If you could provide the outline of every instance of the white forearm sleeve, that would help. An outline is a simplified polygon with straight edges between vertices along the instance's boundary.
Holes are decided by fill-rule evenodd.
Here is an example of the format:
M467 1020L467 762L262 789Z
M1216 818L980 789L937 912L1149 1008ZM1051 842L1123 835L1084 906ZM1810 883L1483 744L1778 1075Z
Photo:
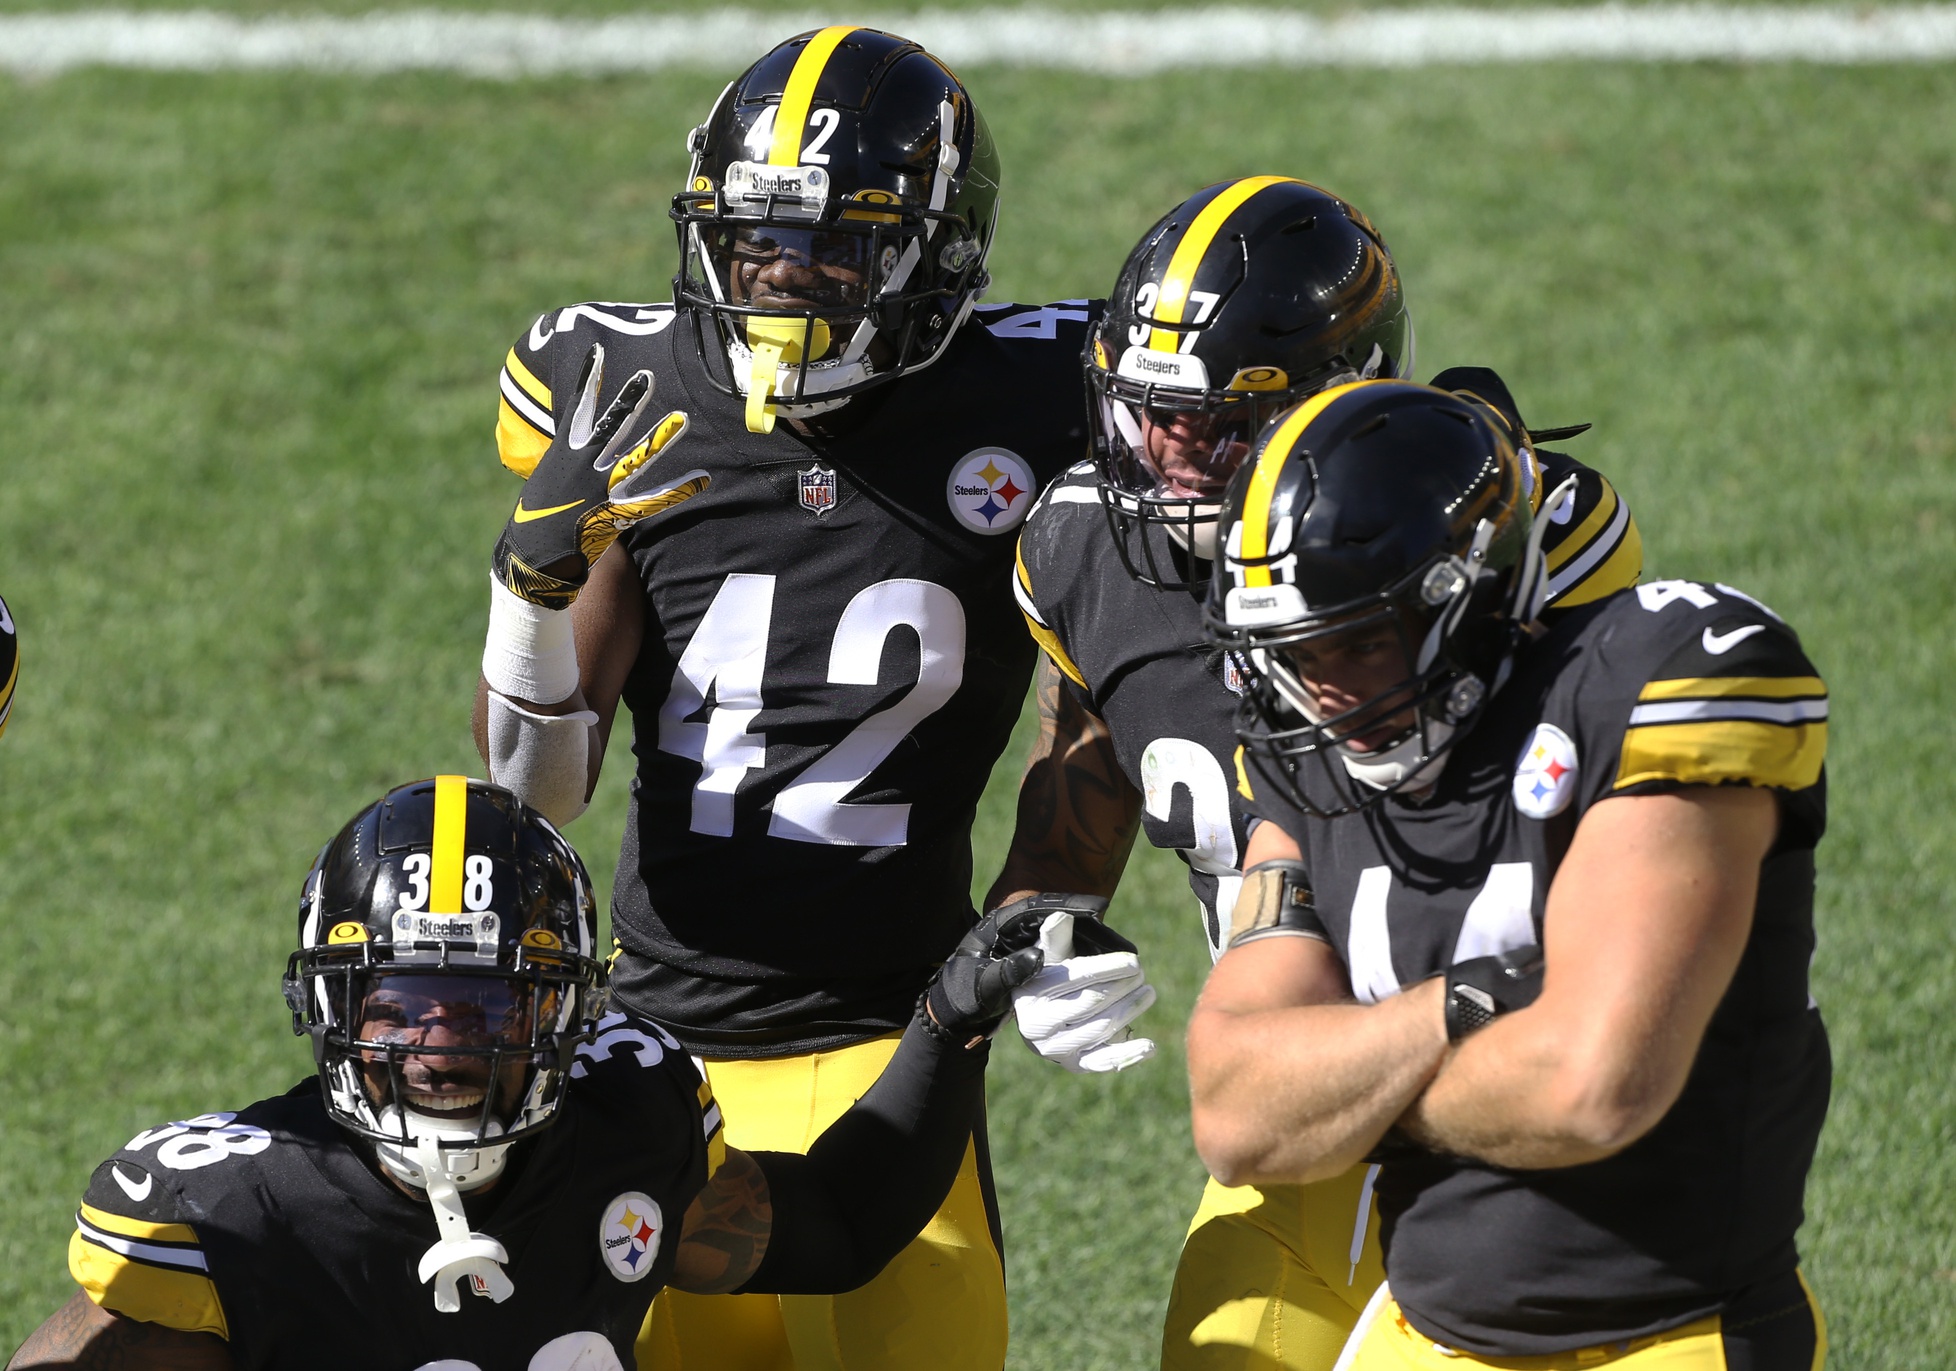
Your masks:
M554 704L569 698L579 686L579 673L570 610L549 610L520 599L491 574L492 597L481 671L492 691L538 704Z
M586 710L558 716L533 713L493 690L488 693L487 726L491 781L511 789L522 801L544 814L553 824L563 826L578 817L586 807L590 729L598 723L597 714Z

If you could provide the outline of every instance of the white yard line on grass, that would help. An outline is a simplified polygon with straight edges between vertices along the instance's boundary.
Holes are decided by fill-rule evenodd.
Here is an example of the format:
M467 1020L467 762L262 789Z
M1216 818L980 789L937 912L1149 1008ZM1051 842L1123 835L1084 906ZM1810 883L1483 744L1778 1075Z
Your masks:
M1546 61L1731 61L1842 63L1935 62L1956 59L1956 4L1889 8L1612 6L1515 10L1448 8L1377 10L1326 16L1235 7L1146 12L1064 12L1029 8L922 12L865 21L914 37L951 63L1068 69L1123 75L1201 67L1399 67ZM824 22L822 18L723 10L712 14L554 20L511 13L410 10L350 17L303 16L240 18L209 11L101 11L0 15L0 70L39 74L89 65L174 70L296 69L355 72L446 70L487 77L621 73L690 66L733 72L769 41Z

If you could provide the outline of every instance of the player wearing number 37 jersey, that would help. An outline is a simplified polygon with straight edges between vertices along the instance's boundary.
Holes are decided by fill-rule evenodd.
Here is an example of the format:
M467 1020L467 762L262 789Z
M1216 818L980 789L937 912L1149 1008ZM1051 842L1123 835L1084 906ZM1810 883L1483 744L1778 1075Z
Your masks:
M1136 829L1187 861L1208 951L1220 957L1238 899L1249 815L1235 791L1236 709L1248 675L1242 656L1213 650L1203 636L1201 599L1217 549L1216 520L1223 489L1268 419L1299 399L1359 375L1408 375L1413 364L1412 329L1394 263L1373 224L1344 200L1302 181L1266 175L1209 186L1161 218L1128 257L1086 361L1094 399L1095 462L1075 467L1043 495L1021 535L1017 587L1029 626L1049 659L1040 688L1042 739L1022 787L1018 830L991 899L1004 902L1029 889L1111 895ZM1369 1166L1311 1185L1207 1186L1182 1250L1163 1335L1167 1371L1328 1371L1382 1274ZM1457 368L1435 382L1464 392L1516 435L1531 508L1543 512L1556 612L1588 603L1637 580L1641 542L1627 507L1602 475L1530 441L1506 388L1490 370ZM1047 977L1020 994L1019 1028L1028 1030L1027 998Z
M629 712L635 771L613 902L615 996L702 1056L738 1145L798 1149L877 1074L927 977L972 924L970 827L981 790L1015 723L1036 658L1008 589L1015 535L1039 489L1086 451L1085 410L1076 361L1094 311L1086 304L977 307L996 212L998 162L985 126L962 83L913 43L871 30L835 26L783 43L731 84L692 139L693 173L674 206L683 263L672 304L580 304L542 314L505 360L498 439L504 464L529 478L497 549L478 736L495 777L564 822L583 808L620 704ZM874 1285L827 1308L663 1300L640 1351L643 1366L934 1365L993 1371L1004 1361L1004 1286L981 1130L950 1201L920 1242Z

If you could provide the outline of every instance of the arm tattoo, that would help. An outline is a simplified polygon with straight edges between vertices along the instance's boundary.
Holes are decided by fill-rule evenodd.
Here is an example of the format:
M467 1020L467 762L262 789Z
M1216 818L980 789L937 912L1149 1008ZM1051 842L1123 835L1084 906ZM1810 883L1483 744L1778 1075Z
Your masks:
M1104 721L1084 705L1051 661L1042 656L1036 688L1040 727L1021 783L1014 834L1003 870L985 899L988 909L1024 894L1053 891L1112 896L1140 827L1141 797L1120 768L1111 733Z
M31 1368L71 1368L75 1371L232 1371L234 1365L227 1343L213 1334L183 1332L155 1324L128 1319L101 1309L80 1291L31 1335L8 1363L8 1371L27 1371Z
M687 1210L671 1283L675 1288L698 1294L724 1294L744 1284L760 1266L773 1225L772 1204L766 1177L757 1163L745 1152L729 1147L725 1161Z

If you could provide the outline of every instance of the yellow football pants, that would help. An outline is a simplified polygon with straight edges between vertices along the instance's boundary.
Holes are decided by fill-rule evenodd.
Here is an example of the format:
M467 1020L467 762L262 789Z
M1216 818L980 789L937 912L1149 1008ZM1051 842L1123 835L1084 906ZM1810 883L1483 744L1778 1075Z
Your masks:
M1663 1333L1624 1344L1612 1344L1549 1355L1488 1359L1437 1344L1413 1328L1386 1289L1379 1290L1376 1308L1367 1312L1339 1371L1457 1371L1477 1367L1506 1371L1722 1371L1739 1364L1753 1371L1823 1371L1827 1347L1825 1324L1818 1305L1802 1275L1791 1308L1754 1310L1742 1320L1717 1314ZM1804 1309L1796 1302L1804 1295Z
M905 1371L926 1367L948 1371L1000 1371L1006 1355L1007 1317L1002 1261L994 1241L974 1144L968 1147L952 1191L922 1234L870 1283L854 1291L835 1296L694 1295L668 1290L656 1297L635 1347L638 1371ZM726 1142L742 1149L801 1153L874 1082L895 1052L899 1035L893 1034L831 1051L771 1060L706 1059L706 1073L725 1120Z
M1372 1184L1378 1168L1361 1165L1332 1180L1301 1186L1225 1187L1211 1179L1188 1231L1173 1286L1163 1334L1163 1371L1332 1371L1345 1342L1383 1276Z

